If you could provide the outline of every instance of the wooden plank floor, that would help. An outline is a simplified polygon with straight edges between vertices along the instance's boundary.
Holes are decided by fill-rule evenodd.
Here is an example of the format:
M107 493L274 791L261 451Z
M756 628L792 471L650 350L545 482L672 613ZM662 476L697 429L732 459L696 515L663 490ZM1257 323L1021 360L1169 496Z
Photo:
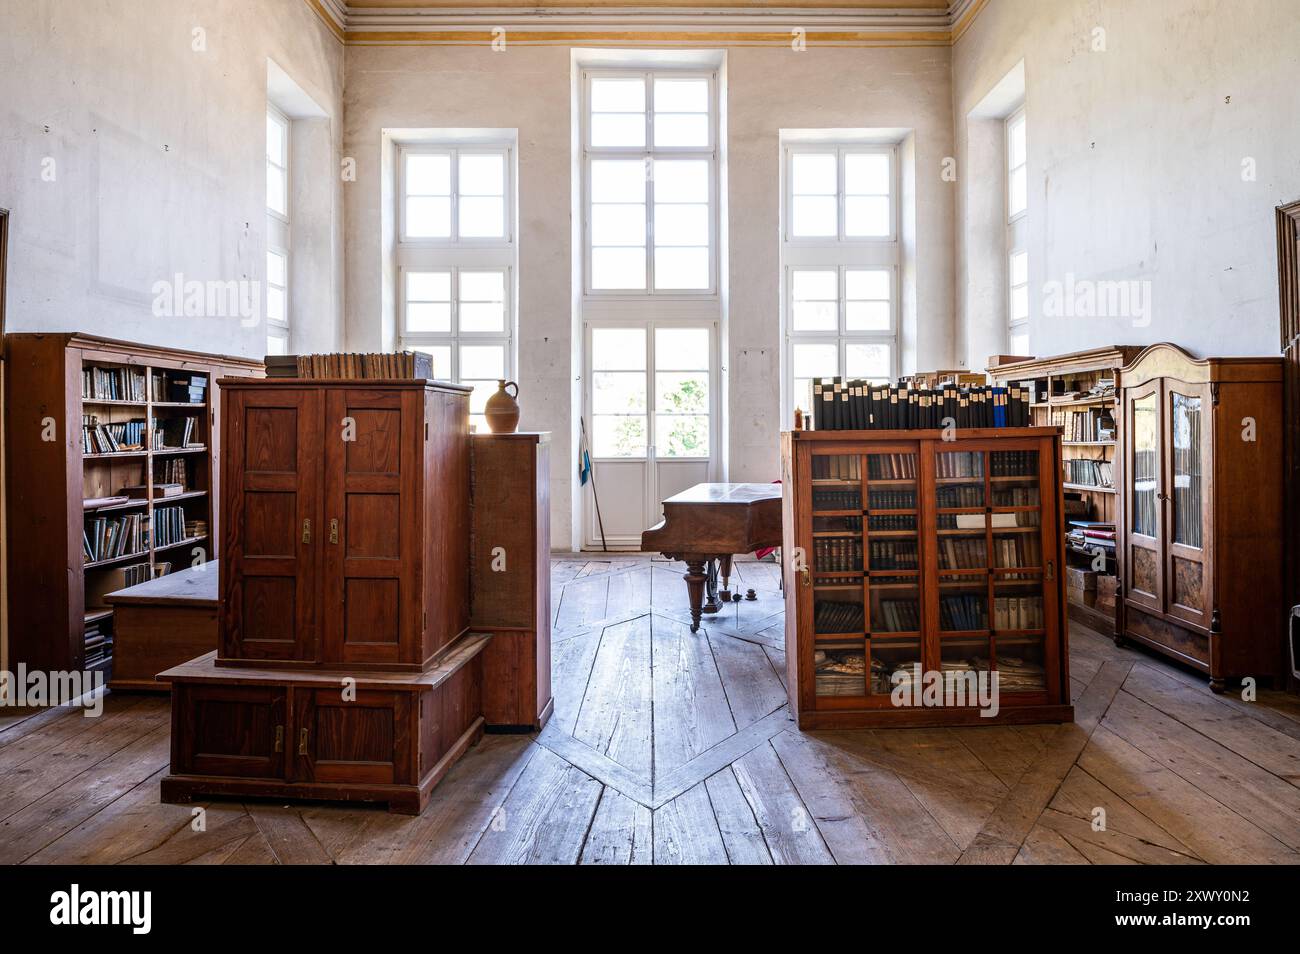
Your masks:
M760 599L729 606L691 635L680 566L655 558L574 556L553 561L555 713L538 736L488 736L443 780L424 814L414 819L371 807L226 801L207 802L205 824L195 831L190 806L160 805L158 784L168 760L167 703L156 697L111 695L99 720L66 710L0 718L0 863L561 863L566 864L781 863L1167 864L1300 862L1300 700L1271 691L1254 703L1211 695L1202 679L1075 625L1070 636L1077 722L1073 725L799 733L785 707L782 608L774 565L740 561L733 586L755 589Z

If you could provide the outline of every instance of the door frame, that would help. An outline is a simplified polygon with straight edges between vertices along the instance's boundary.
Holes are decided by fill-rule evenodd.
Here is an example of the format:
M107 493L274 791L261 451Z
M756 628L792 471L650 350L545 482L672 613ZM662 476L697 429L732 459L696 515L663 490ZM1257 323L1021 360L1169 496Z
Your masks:
M594 476L600 463L632 463L640 459L645 467L645 484L642 527L647 529L659 521L660 496L658 466L661 461L656 453L654 427L654 377L656 368L654 340L654 330L659 327L707 328L709 332L709 458L680 458L684 461L706 462L706 481L722 480L721 429L721 412L720 321L715 318L641 318L632 319L588 317L583 320L583 381L581 414L589 435L588 447ZM645 458L598 458L592 448L592 387L594 376L592 369L592 333L595 328L642 328L646 331L647 445ZM581 496L579 523L581 527L579 542L584 549L592 547L600 531L589 525L589 513L594 510L585 492ZM634 539L616 539L610 543L610 549L640 551L640 533Z

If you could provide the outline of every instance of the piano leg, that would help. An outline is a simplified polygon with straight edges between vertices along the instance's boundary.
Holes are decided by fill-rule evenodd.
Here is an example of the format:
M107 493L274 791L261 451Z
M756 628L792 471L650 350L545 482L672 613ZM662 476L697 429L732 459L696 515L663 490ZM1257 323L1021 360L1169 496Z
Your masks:
M685 561L688 569L683 577L687 584L692 618L691 631L698 632L701 618L705 586L707 579L705 566L708 561L704 559L689 559Z
M732 569L732 555L729 554L719 557L720 571L722 588L720 595L725 603L731 601L731 594L729 588L729 579Z
M711 559L707 562L705 600L702 609L702 613L709 614L717 614L720 609L718 602L718 570L717 561Z

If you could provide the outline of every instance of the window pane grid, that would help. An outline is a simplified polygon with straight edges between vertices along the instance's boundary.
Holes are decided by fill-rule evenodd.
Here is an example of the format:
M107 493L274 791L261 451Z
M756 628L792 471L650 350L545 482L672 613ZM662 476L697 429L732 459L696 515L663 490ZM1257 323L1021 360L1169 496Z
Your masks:
M435 149L403 149L401 162L402 176L402 239L462 242L506 241L509 236L507 217L508 180L508 149Z

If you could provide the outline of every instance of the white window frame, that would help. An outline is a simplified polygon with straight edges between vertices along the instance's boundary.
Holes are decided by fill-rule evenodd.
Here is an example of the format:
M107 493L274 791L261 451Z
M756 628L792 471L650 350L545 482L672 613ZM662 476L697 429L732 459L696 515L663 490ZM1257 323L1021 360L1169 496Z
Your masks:
M890 350L889 377L895 380L900 373L899 329L901 322L901 246L898 227L900 199L899 155L897 143L827 142L787 143L782 159L783 193L782 255L784 290L782 304L784 421L792 423L795 406L807 411L805 396L795 393L794 352L796 344L836 344L838 375L845 376L848 347L853 344L886 344ZM886 237L846 237L844 233L844 174L845 156L857 153L889 154L890 160L890 235ZM837 189L838 226L836 237L793 237L793 157L804 153L827 154L837 154ZM890 273L890 325L888 330L867 331L847 329L846 272L857 269L885 269ZM837 271L837 326L834 330L804 331L793 328L794 272L804 270Z
M582 165L582 219L584 295L593 299L719 299L719 141L720 115L717 71L665 68L584 69L582 77L581 128ZM657 159L703 159L709 162L709 240L709 282L707 289L654 289L654 200L653 161ZM593 159L626 159L642 157L646 164L646 287L642 289L592 289L591 197L591 165ZM593 79L644 77L646 93L646 145L637 147L592 147L591 142L591 85ZM658 147L654 145L653 110L654 82L656 78L707 80L709 91L709 144L704 147Z
M450 348L451 368L435 372L455 382L461 381L461 345L501 345L503 352L503 376L509 380L515 377L516 314L514 281L516 272L514 143L487 141L483 142L434 142L400 143L396 149L397 177L396 201L397 333L400 348L444 346ZM405 180L406 156L413 154L441 154L450 156L452 201L452 236L448 238L407 238L405 234ZM458 157L478 154L502 155L504 164L504 238L459 238ZM450 327L448 332L409 331L407 327L407 272L446 271L450 273ZM461 331L459 317L460 274L471 271L503 273L503 331Z
M1004 125L1004 204L1006 223L1005 262L1007 282L1006 303L1006 326L1008 354L1012 351L1011 341L1018 335L1024 335L1028 342L1030 325L1028 309L1024 319L1014 319L1013 298L1015 289L1021 286L1012 284L1012 259L1018 254L1026 254L1026 272L1024 285L1028 287L1028 259L1027 238L1029 205L1027 188L1025 207L1013 214L1011 210L1011 183L1013 172L1022 169L1027 170L1028 147L1026 113L1023 104L1005 118ZM1019 125L1025 128L1025 150L1024 161L1015 167L1011 166L1011 141L1013 128Z
M508 248L514 244L513 146L506 144L464 144L409 143L400 145L397 150L398 158L397 180L398 184L398 243L404 247L461 247ZM503 159L504 169L503 196L504 206L503 237L459 237L459 157L463 155L500 155ZM445 238L408 236L406 229L406 157L412 155L444 155L449 157L450 173L451 235Z
M266 320L267 352L271 352L270 339L277 339L283 342L282 353L291 353L291 276L292 254L291 244L292 186L290 171L292 150L291 137L292 123L288 116L268 102L267 107L267 118L279 125L282 131L283 150L282 165L267 156L267 166L274 166L282 172L285 189L285 211L281 213L271 207L268 200L266 205L267 223L266 251L280 254L285 259L285 279L283 287L284 315L283 320L273 320L267 315ZM267 281L267 295L269 296L270 283L268 270Z
M829 244L861 244L896 243L898 239L898 210L899 178L897 145L891 144L832 144L808 143L787 145L785 149L784 226L784 240L787 244L813 246ZM846 195L844 187L846 157L857 154L885 155L889 157L890 170L889 218L890 230L887 236L847 236L845 230L845 217ZM793 204L794 196L793 157L799 154L827 154L836 153L837 181L836 185L837 217L837 235L796 237L793 232Z

